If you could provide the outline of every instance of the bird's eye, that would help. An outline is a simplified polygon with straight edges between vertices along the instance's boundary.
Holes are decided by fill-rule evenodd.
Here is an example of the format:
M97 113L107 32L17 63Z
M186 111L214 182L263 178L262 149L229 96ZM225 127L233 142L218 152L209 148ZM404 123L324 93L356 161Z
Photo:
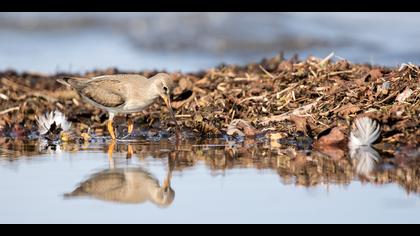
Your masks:
M168 93L169 91L167 87L165 86L164 85L163 89L165 93Z

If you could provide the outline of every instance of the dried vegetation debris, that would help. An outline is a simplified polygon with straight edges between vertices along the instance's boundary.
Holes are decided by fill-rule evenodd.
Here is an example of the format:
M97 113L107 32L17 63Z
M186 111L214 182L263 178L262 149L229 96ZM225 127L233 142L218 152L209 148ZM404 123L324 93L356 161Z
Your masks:
M353 64L345 60L331 61L331 55L323 59L310 57L300 62L296 57L286 60L279 56L243 66L225 65L191 74L171 73L177 84L172 99L179 125L184 129L192 131L197 136L218 137L223 134L247 138L241 143L232 142L222 149L206 149L190 146L177 154L176 169L182 170L202 160L214 171L218 171L236 167L268 168L277 170L283 182L306 186L312 186L322 183L338 183L347 184L358 175L373 183L383 184L397 182L409 192L420 193L420 128L420 70L417 65L404 64L399 68L374 67L367 65ZM48 112L58 110L65 114L72 126L72 135L82 140L89 140L89 134L100 136L108 134L104 126L107 114L83 102L75 92L55 82L60 75L50 75L4 71L0 75L0 155L20 156L40 151L29 140L37 137L37 118ZM343 158L347 152L352 123L359 117L368 117L376 121L380 127L381 134L375 144L368 137L369 146L355 149L349 154L355 158ZM174 127L165 107L158 103L136 116L136 130L150 126L150 133L163 129L171 131ZM93 71L86 74L73 76L96 76L105 74L136 73L110 69L103 71ZM61 146L64 150L77 151L85 146L63 142ZM263 148L255 144L255 138L263 135L268 141ZM158 71L143 71L139 73L149 77ZM371 132L376 140L376 127ZM313 148L311 155L304 150ZM143 147L135 153L147 150Z
M404 64L399 68L374 67L367 65L353 64L345 60L331 61L332 55L323 59L311 57L301 61L294 57L288 60L278 56L243 66L225 65L191 74L171 73L177 84L173 96L173 105L179 123L183 129L189 129L197 134L212 137L231 132L250 137L257 133L281 133L292 136L298 132L315 139L326 130L336 127L348 127L354 118L362 114L378 121L382 126L381 141L388 143L415 145L420 142L420 86L419 67L412 64ZM12 137L29 136L36 128L36 116L57 109L65 113L79 134L89 126L98 135L107 134L102 125L107 118L105 113L83 102L75 92L59 84L55 81L59 75L52 76L27 73L19 74L13 71L0 72L0 136ZM165 107L158 103L137 116L136 127L147 127L174 128ZM93 71L81 76L94 76L108 74L125 73L114 69L103 71ZM158 71L144 71L140 74L151 76ZM344 136L349 136L349 129L340 129Z

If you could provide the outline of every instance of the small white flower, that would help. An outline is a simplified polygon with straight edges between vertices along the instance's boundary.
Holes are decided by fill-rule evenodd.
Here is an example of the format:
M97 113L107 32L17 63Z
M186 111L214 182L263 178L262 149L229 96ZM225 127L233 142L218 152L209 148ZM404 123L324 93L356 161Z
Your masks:
M359 118L354 122L355 126L351 132L350 137L349 148L352 149L362 146L369 146L375 142L379 137L381 132L379 124L375 121L367 117L361 117L363 118Z
M41 117L37 117L38 129L41 135L47 134L54 122L56 126L61 128L64 131L68 131L71 127L71 122L68 122L64 114L58 111L52 111L54 112L46 113Z

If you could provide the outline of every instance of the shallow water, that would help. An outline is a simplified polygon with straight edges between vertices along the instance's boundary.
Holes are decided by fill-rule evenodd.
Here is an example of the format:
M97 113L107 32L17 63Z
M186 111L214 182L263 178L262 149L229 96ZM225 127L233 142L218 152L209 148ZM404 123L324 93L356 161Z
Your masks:
M157 142L145 141L131 145L135 153L127 159L128 143L117 144L110 160L109 141L83 145L65 145L40 151L37 142L5 141L0 139L0 223L259 223L317 223L321 222L346 223L420 223L420 187L417 168L399 167L384 161L376 164L371 159L355 163L346 156L345 160L335 160L315 153L305 154L306 161L295 157L296 151L263 142L256 143L247 141L232 145L223 140L194 141L177 146L171 142ZM321 58L334 51L336 56L356 62L394 66L407 62L420 63L419 31L413 30L420 24L420 14L415 13L157 13L0 13L0 70L11 69L49 73L64 72L77 73L116 66L120 71L161 70L194 72L224 63L242 64L259 61L284 50L286 57L299 52L301 59L311 54ZM91 195L79 197L65 197L80 186ZM360 150L364 157L375 156L371 150ZM169 175L171 189L161 189ZM370 178L359 176L372 170L376 169Z
M2 192L0 196L0 223L26 222L31 223L287 223L351 222L374 223L419 223L420 215L420 195L412 191L406 191L400 183L376 184L361 180L354 174L355 169L340 168L340 163L331 167L332 161L314 158L313 162L302 164L289 160L281 151L262 143L247 142L238 144L234 155L224 140L201 141L196 144L184 143L176 145L169 141L133 143L129 145L135 150L131 157L127 157L128 143L119 143L109 152L110 143L82 145L61 145L54 151L49 149L39 152L37 143L15 146L16 152L9 146L3 146L0 161L0 188ZM85 193L89 192L91 196L63 197L82 185ZM170 188L166 188L166 192L162 190L165 180L169 180Z

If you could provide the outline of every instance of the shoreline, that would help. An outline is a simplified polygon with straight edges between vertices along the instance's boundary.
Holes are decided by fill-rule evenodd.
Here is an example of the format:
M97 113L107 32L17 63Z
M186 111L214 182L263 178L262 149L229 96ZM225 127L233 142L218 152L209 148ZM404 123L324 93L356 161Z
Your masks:
M253 129L245 135L252 136L263 133L275 133L282 137L295 137L297 133L315 139L336 126L347 137L352 122L356 117L367 116L378 121L382 126L381 142L398 146L402 144L413 145L420 143L420 98L420 70L418 66L410 64L397 68L352 64L345 60L330 62L331 56L323 59L312 57L302 61L295 58L285 59L279 56L246 65L223 65L194 73L170 73L177 84L173 94L173 105L181 127L199 136L208 136L212 137L227 133L229 126L233 120L242 120ZM25 137L36 131L35 116L40 116L45 112L58 109L66 115L79 133L88 127L94 127L93 133L101 135L106 134L106 130L100 127L107 117L105 113L84 103L75 92L59 84L55 79L62 74L50 75L2 71L0 75L0 137ZM161 102L157 102L140 115L135 116L137 129L150 126L162 130L171 131L174 126ZM126 73L117 69L109 69L104 71L93 71L79 76L91 77L107 74ZM141 71L138 73L149 77L159 71ZM239 129L244 130L243 124Z

